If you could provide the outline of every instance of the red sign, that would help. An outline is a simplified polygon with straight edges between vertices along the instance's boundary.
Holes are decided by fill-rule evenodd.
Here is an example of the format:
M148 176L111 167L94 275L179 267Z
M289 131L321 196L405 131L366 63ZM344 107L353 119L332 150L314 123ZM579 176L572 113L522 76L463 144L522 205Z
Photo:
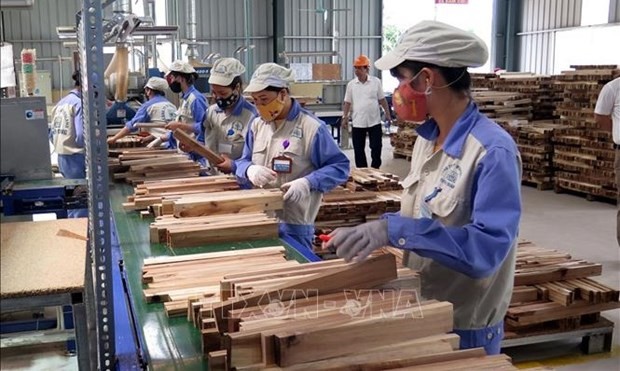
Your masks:
M435 0L435 3L438 4L468 4L468 0Z

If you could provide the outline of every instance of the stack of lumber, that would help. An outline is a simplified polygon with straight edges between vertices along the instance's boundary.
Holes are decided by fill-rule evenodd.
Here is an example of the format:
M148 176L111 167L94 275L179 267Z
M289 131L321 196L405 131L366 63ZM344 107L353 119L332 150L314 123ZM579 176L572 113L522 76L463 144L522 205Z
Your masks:
M620 69L616 66L571 66L574 71L563 71L561 75L556 76L556 85L563 87L563 101L557 105L556 112L560 117L560 123L571 127L563 130L557 130L554 134L555 149L554 156L554 161L556 168L556 191L569 190L584 194L589 198L601 197L612 200L616 198L616 185L614 179L614 161L615 155L611 133L601 129L595 121L594 110L599 92L605 84L620 75Z
M488 74L475 75L472 79L472 85L474 89L481 89L522 94L526 98L530 98L532 105L532 120L554 119L555 102L560 98L556 93L554 86L552 77L545 75L538 75L533 73L525 72L516 73L514 72L505 72L500 75Z
M550 120L532 121L523 120L519 121L502 119L495 119L512 137L516 143L521 155L523 169L522 178L523 184L536 186L540 190L554 189L554 177L553 154L554 150L553 139L553 134L555 130L561 129L567 127Z
M110 149L125 148L129 148L144 147L147 145L142 142L142 136L136 135L129 135L119 139L115 143L107 145Z
M602 265L572 258L569 254L539 247L529 242L521 242L518 247L514 289L510 307L505 318L506 334L507 339L526 336L533 333L567 331L595 324L600 320L600 312L613 309L620 308L618 289L609 287L593 280L589 277L601 275Z
M339 227L353 226L377 219L383 214L387 212L396 212L400 210L400 203L401 191L394 191L372 192L368 191L360 192L337 192L325 194L315 222L317 233L328 233L332 230Z
M153 257L144 259L144 264L142 270L142 281L146 287L143 291L145 299L148 303L157 302L163 302L167 316L185 315L188 311L188 299L218 302L220 301L220 282L225 275L239 273L253 270L256 266L277 267L281 268L300 265L295 261L288 261L285 257L285 248L280 246L262 248L186 255Z
M385 172L372 168L351 168L349 179L346 185L347 188L353 191L360 191L364 190L371 191L381 191L402 190L402 187L399 182L399 177L393 174Z
M117 155L117 157L108 160L108 163L123 172L116 172L113 177L116 181L122 179L131 184L139 184L149 180L158 180L191 177L195 177L199 176L200 168L199 164L191 160L184 154L180 154L173 150L151 149L136 150L111 153L111 156Z
M393 148L393 154L394 158L404 158L411 162L411 157L414 145L418 135L415 129L420 125L420 123L407 121L397 120L394 125L398 127L397 132L390 134L390 141Z
M353 265L338 261L311 263L285 268L267 269L224 276L220 286L220 294L227 293L228 299L219 303L192 301L187 316L201 331L204 350L212 370L230 369L245 370L273 369L300 370L356 369L389 369L416 366L420 369L513 369L509 358L505 356L486 357L482 349L458 351L458 335L451 334L453 318L452 304L446 302L419 301L416 290L381 290L376 288L388 284L399 276L393 255L385 254Z
M165 200L163 203L164 215L169 215L170 210L175 217L181 218L250 212L277 211L283 209L283 194L281 190L277 189L251 189L249 190L239 190L209 193L184 195L177 199L171 200Z
M164 200L170 200L177 199L185 195L203 193L219 192L233 190L238 190L239 186L235 177L226 175L216 175L218 176L184 178L153 181L145 181L144 183L135 185L133 195L127 196L127 202L123 203L124 209L128 211L133 210L137 210L158 209L153 211L156 216L163 215L161 210Z
M506 92L486 90L480 91L472 91L472 98L477 104L480 112L493 119L500 118L516 120L528 120L532 119L533 115L532 99L521 93L513 92Z
M274 239L278 237L278 222L276 218L269 216L263 212L248 212L237 214L227 214L193 217L178 218L173 216L159 216L150 226L150 238L152 243L165 243L172 248L202 246L200 245L228 242L268 239Z

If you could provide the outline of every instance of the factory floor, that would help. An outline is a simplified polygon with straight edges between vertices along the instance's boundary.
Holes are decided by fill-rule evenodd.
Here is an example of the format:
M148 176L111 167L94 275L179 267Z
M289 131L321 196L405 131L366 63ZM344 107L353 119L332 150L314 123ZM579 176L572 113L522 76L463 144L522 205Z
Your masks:
M520 237L531 241L543 247L554 248L568 252L578 258L603 264L603 275L596 279L614 288L620 286L620 249L615 240L616 206L601 202L589 202L585 198L564 194L557 194L552 191L539 191L530 187L522 187L523 211ZM522 346L504 350L519 368L546 366L559 370L620 370L620 310L604 312L604 316L616 323L611 353L584 356L579 349L580 338L570 339L541 344ZM36 351L2 350L0 369L5 370L77 370L77 361L75 357L65 357L63 347L38 348ZM403 178L407 175L410 163L403 159L394 159L389 139L385 136L382 156L383 160L382 170L398 175ZM344 151L353 162L353 149L348 149Z

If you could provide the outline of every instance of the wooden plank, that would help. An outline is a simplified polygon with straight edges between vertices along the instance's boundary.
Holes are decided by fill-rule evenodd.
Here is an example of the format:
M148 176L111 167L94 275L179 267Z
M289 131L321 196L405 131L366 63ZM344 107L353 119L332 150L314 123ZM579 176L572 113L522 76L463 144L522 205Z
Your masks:
M209 370L214 371L228 371L229 369L227 358L227 350L219 350L217 351L212 351L207 354Z
M195 152L201 156L206 158L212 165L220 164L224 161L223 157L197 141L191 135L180 129L176 129L173 133L174 137L187 147L191 151Z
M570 306L566 307L554 302L536 303L509 308L507 312L506 319L507 323L513 327L525 326L548 321L556 320L588 314L600 312L620 308L620 302L612 302L596 304L591 304L585 301L578 301Z
M218 214L231 214L243 212L252 212L281 210L283 206L282 192L277 189L255 189L251 190L231 191L213 193L198 195L185 196L173 201L174 205L174 215L178 217L191 217Z
M285 366L324 359L337 356L362 352L375 347L452 331L453 312L451 303L441 302L423 306L423 317L417 317L403 310L403 317L395 313L394 317L363 320L336 328L321 329L316 331L307 331L302 333L284 331L275 334L275 346L277 365Z
M301 292L311 295L327 294L346 289L357 289L373 287L397 278L395 259L393 255L383 255L378 257L374 257L361 262L350 264L333 272L325 273L312 278L294 280L266 292L246 296L242 298L226 301L212 307L220 329L225 328L225 321L230 310L267 303L270 296L277 297L281 300L288 300Z

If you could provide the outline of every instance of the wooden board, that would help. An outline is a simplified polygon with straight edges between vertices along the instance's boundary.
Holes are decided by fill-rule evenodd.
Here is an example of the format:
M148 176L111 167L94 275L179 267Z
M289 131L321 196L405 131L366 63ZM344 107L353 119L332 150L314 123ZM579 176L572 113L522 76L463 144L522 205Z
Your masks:
M195 152L204 157L213 165L222 163L224 160L224 158L204 145L195 140L191 135L180 129L176 129L173 133L174 137L187 147L190 151Z

